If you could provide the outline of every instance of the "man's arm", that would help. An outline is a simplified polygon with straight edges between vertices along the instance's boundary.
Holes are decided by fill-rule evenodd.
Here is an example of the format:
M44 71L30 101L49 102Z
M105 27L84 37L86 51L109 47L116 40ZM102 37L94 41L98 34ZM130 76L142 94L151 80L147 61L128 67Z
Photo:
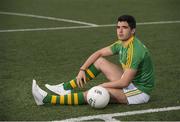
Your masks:
M124 88L128 86L132 81L136 74L137 70L131 69L125 69L125 70L122 76L119 80L111 82L107 82L100 85L106 88Z
M79 72L76 78L77 79L76 83L77 82L78 87L83 87L84 83L86 83L86 78L84 70L86 69L92 64L100 57L103 57L113 55L113 52L112 52L110 47L109 46L104 48L103 48L93 53L85 62L81 67Z
M99 57L103 57L113 55L112 51L111 51L110 47L106 47L104 48L103 48L93 53L85 62L81 67L81 69L86 69L87 68L96 61Z

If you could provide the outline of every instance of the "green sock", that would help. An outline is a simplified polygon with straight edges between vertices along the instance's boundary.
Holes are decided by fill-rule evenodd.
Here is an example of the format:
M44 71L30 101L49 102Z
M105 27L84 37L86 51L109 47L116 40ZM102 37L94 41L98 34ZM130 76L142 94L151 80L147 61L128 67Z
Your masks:
M87 68L85 72L86 76L86 81L88 81L94 79L100 72L101 71L97 70L95 66L93 65L95 64L93 64L88 67L90 68ZM66 90L73 89L77 87L76 78L73 79L69 81L64 83L63 86L64 84L64 89Z
M85 104L85 102L83 92L78 92L80 93L75 93L64 95L56 96L58 95L51 95L49 94L43 99L43 103L50 103L56 105L78 105Z

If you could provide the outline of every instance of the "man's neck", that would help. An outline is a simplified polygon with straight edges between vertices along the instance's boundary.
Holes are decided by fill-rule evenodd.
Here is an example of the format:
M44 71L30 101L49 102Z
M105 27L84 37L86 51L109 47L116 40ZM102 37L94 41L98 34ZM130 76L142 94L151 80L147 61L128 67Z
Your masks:
M134 35L133 35L127 40L121 41L124 46L126 47L129 43L133 41L134 37Z

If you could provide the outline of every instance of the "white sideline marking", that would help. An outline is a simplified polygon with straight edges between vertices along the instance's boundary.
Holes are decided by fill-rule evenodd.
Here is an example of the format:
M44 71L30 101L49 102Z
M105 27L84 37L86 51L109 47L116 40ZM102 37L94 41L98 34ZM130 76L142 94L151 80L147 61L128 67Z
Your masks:
M180 23L180 21L178 20L176 21L164 21L150 22L145 22L137 23L137 25L150 25L163 24L167 24ZM96 27L102 26L100 27L107 27L116 26L116 24L108 24L106 25L100 25Z
M79 29L88 28L92 28L107 27L111 27L116 25L114 24L109 24L105 25L96 25L92 26L94 25L88 26L78 26L64 27L59 27L45 28L40 28L26 29L16 29L4 30L0 30L0 32L20 32L35 31L41 31L56 30L60 30L75 29ZM180 21L160 21L158 22L147 22L137 23L137 25L150 25L165 24L169 24L180 23Z
M56 21L60 21L72 23L81 24L91 26L98 26L95 24L90 23L79 21L67 19L57 18L53 17L49 17L37 15L29 14L21 13L7 12L0 11L0 14L10 15L21 16L35 18L44 19Z
M169 111L180 110L180 106L175 106L173 107L167 107L161 108L149 109L143 110L131 111L119 113L108 114L104 114L89 116L80 117L76 118L72 118L63 120L60 120L64 122L64 121L68 121L72 122L73 121L80 121L87 120L100 119L106 121L120 121L112 117L114 117L128 116L135 115L150 113L154 113L161 112Z

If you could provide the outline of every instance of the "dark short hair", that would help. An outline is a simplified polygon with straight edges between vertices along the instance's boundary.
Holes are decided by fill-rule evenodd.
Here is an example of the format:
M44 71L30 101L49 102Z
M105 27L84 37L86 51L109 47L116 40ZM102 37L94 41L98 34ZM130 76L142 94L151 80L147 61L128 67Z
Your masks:
M123 15L119 17L118 18L118 22L126 21L130 27L132 29L136 28L136 21L134 17L130 15Z

